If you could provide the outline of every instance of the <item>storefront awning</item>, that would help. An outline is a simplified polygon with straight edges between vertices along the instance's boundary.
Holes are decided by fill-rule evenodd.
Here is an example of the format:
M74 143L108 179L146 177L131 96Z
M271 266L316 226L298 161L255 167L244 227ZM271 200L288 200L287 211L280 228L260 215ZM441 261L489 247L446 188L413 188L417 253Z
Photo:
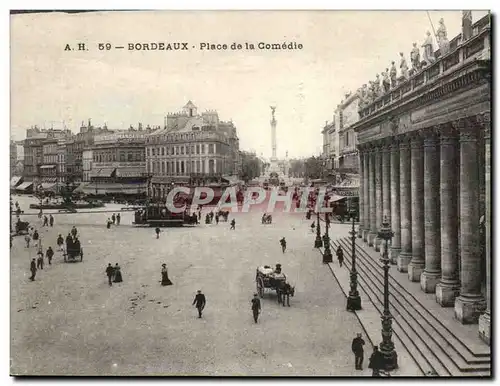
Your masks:
M147 188L147 184L121 184L117 183L113 184L92 184L92 183L84 186L80 186L76 189L80 189L86 194L93 195L116 194L141 194L146 192Z
M335 202L346 198L345 196L341 196L334 194L332 194L329 199L329 202Z
M20 183L22 179L22 176L16 176L12 177L12 178L10 182L10 187L14 187Z
M28 189L33 186L33 182L25 182L16 187L16 190L23 191L27 190Z
M39 169L52 169L56 167L56 165L43 165L39 167L41 168Z
M146 175L145 173L146 173L144 169L138 168L119 168L117 169L116 170L116 177L142 177Z
M111 177L113 173L115 170L115 168L96 168L98 169L94 169L89 172L89 177Z
M41 186L44 191L51 191L56 192L56 188L57 188L55 183L41 183Z
M86 183L82 183L72 192L77 193L83 193L85 192L84 189L88 184Z

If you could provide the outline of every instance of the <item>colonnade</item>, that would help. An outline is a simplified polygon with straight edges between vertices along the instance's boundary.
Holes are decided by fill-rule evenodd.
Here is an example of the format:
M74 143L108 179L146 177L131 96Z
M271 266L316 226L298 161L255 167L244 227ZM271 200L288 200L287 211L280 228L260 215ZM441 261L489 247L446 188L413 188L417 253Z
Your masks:
M486 311L489 316L490 241L489 166L490 126L490 113L461 119L441 125L359 145L361 185L360 190L360 234L369 245L379 250L381 241L376 237L384 218L390 223L394 236L391 242L390 253L391 262L402 272L407 272L409 281L421 282L421 289L427 293L435 293L437 302L444 307L455 307L455 317L463 323L477 323L480 314ZM484 180L486 184L486 213L480 209L480 185ZM480 217L483 213L485 221L485 253L481 246ZM486 168L481 159L480 146L485 146ZM482 287L486 279L486 292ZM484 278L484 262L487 267ZM484 179L479 177L480 173L484 174Z

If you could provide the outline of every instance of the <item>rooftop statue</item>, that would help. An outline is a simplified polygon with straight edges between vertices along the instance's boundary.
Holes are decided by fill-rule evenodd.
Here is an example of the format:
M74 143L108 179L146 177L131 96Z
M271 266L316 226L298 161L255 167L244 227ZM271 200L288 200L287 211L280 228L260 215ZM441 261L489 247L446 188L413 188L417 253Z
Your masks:
M391 63L390 78L392 86L393 87L395 87L397 84L397 80L396 82L397 76L397 71L394 60Z
M379 74L376 74L376 78L374 82L374 99L375 99L381 95L381 91L380 78Z
M401 61L400 63L401 75L404 79L408 79L409 78L408 67L406 60L404 57L404 53L402 52L400 52Z
M383 88L385 93L389 92L390 90L391 85L388 73L389 73L389 69L387 68L386 67L386 71L382 73L383 81L382 79Z
M441 55L445 55L449 52L450 46L449 40L447 38L447 32L446 28L444 24L444 20L442 17L439 21L439 27L437 31L437 35L438 45L440 49L441 53Z
M420 68L420 52L418 46L417 48L417 43L413 43L413 47L411 53L410 52L410 57L412 65L412 68L416 71L418 71Z
M426 63L426 65L429 65L435 62L435 58L434 54L432 37L430 32L428 30L426 33L427 36L426 39L422 45L423 49L424 49L423 58Z

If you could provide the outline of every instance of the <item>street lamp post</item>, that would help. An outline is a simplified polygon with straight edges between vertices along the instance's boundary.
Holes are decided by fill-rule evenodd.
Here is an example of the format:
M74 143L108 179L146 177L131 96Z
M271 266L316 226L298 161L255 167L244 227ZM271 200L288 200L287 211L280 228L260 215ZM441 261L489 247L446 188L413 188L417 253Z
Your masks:
M387 372L395 369L398 367L397 360L397 355L392 338L392 316L389 309L389 276L390 260L388 256L388 243L394 235L390 227L387 217L384 217L381 228L378 233L378 237L383 240L385 240L383 256L381 262L385 265L383 266L384 272L384 308L382 318L382 341L379 346L380 347L380 351L384 359L384 367Z
M315 242L314 247L316 248L320 248L324 245L323 244L321 236L320 223L319 209L317 212L317 229Z
M325 228L324 243L324 247L325 249L323 255L323 263L330 263L333 261L332 257L332 253L330 247L330 241L328 232L329 230L329 213L325 213L326 220L325 221Z
M361 303L361 299L359 293L357 289L357 278L358 274L356 268L356 262L355 243L356 239L355 222L354 214L352 217L352 230L349 232L351 236L352 248L351 252L352 256L352 262L350 274L350 288L349 295L347 299L347 307L346 307L348 311L356 311L362 309Z

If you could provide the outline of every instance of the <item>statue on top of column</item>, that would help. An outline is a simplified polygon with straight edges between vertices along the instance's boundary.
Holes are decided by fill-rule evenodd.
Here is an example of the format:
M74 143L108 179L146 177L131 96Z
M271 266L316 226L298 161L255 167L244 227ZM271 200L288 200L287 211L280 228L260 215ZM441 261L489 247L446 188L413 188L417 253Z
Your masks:
M403 52L400 52L401 62L400 61L401 76L405 79L409 79L408 66Z
M438 45L440 49L441 53L441 55L445 55L449 52L450 46L449 40L447 38L447 32L446 28L444 24L444 20L442 17L439 21L439 26L437 31L437 35Z
M390 77L391 83L393 88L396 87L397 83L397 71L394 60L393 62L392 60L391 64Z
M432 37L430 32L428 30L426 33L427 36L426 39L422 45L423 49L424 47L423 57L426 64L428 66L435 62L435 58L434 54Z
M411 64L412 62L412 68L416 71L420 70L420 52L418 47L417 46L417 42L416 44L414 41L412 50L410 54Z
M381 91L380 78L379 74L376 74L376 78L374 82L374 99L376 99L381 95Z
M383 80L382 78L383 89L385 93L388 93L390 90L391 85L389 77L389 70L390 69L386 68L385 72L382 72Z
M275 115L276 106L270 106L272 113L272 120L275 120L275 116L274 113Z

